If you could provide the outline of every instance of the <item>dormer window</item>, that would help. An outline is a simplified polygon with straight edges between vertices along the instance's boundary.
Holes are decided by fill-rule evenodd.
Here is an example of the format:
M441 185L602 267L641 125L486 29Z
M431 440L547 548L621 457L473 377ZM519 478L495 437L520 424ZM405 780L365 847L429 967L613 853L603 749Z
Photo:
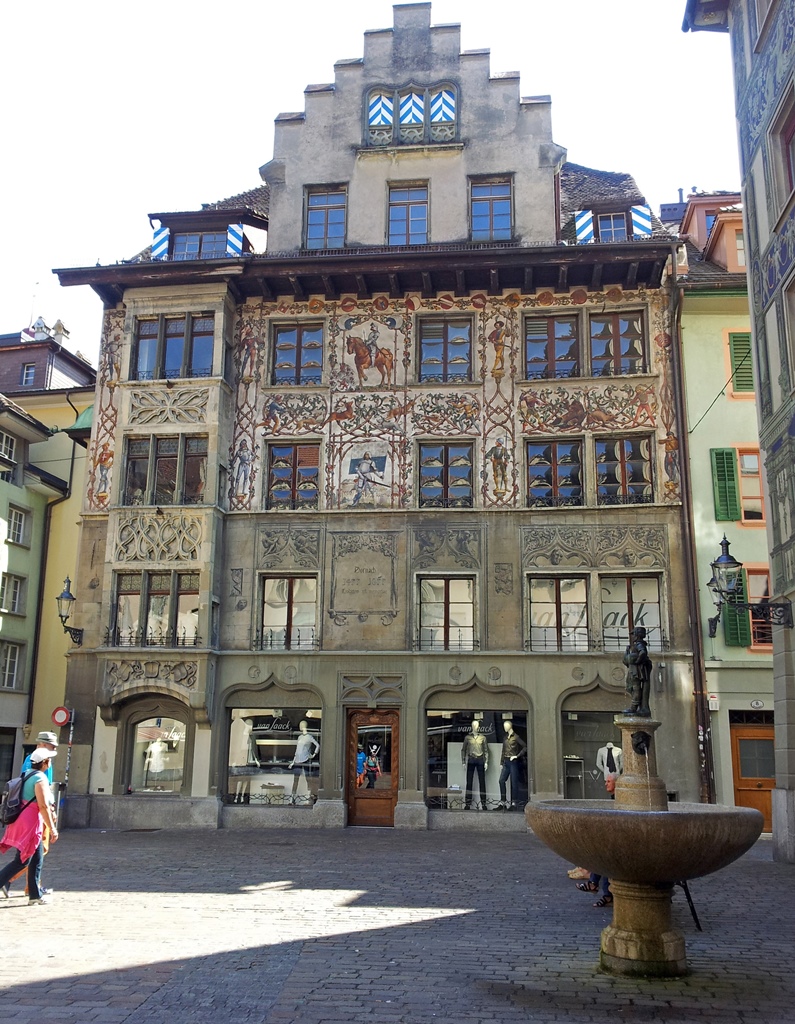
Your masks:
M376 89L369 94L367 105L367 145L374 146L406 145L454 141L456 136L456 91L452 85L441 84L427 88L410 87L399 91Z
M172 258L176 261L224 257L227 252L227 232L184 233L175 234L174 238Z
M578 245L594 242L608 243L642 239L651 237L652 231L651 209L643 204L615 211L599 212L589 209L576 211L574 215L576 241Z
M599 241L605 242L618 241L626 241L627 235L626 217L624 213L610 213L606 214L600 214L597 219L598 221L598 235Z
M243 224L228 224L225 230L180 232L175 232L172 237L170 228L162 224L154 230L151 256L153 260L185 261L240 256L244 250L250 252L250 245L244 235Z

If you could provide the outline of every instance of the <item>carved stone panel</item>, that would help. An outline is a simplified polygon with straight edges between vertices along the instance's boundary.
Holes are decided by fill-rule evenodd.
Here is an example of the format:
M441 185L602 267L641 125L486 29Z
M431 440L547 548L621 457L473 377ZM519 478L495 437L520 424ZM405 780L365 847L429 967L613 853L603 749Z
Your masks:
M397 591L396 570L398 533L394 532L381 532L373 534L346 532L332 535L332 573L329 614L338 625L345 624L348 615L355 615L364 623L371 615L380 617L384 623L390 622L397 614Z
M375 707L382 703L391 705L404 703L404 684L405 680L403 676L372 676L345 676L341 677L340 696L340 704L345 705L365 704L371 707Z
M413 568L417 570L432 566L441 568L460 567L471 569L480 567L482 560L482 536L480 526L465 524L459 527L452 527L442 524L434 529L414 529L412 546Z
M661 526L622 527L600 526L575 526L564 525L549 527L522 527L522 564L524 569L553 566L591 568L607 567L637 569L664 569L668 563L666 529Z
M321 530L316 528L272 527L259 527L257 544L258 567L267 569L276 568L319 568L321 553Z
M204 532L202 520L199 516L178 512L160 514L148 512L130 514L119 522L114 557L116 561L191 561L198 560Z
M198 670L196 662L166 660L162 656L155 655L146 659L113 660L106 662L102 688L103 692L103 703L108 704L114 703L133 692L144 690L167 693L171 692L185 700L196 689Z
M509 595L513 593L514 583L513 564L499 562L494 564L494 588L497 593L504 593Z
M168 424L196 424L206 422L209 392L207 388L197 389L182 389L172 390L165 388L151 387L146 389L132 389L129 393L130 402L129 423L139 425Z

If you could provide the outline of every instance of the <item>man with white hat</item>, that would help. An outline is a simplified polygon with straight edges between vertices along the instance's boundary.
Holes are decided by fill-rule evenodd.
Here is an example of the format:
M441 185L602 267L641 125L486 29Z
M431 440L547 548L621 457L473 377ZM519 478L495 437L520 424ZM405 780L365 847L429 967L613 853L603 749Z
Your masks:
M36 746L38 749L45 748L56 753L58 749L58 740L56 736L53 732L45 731L40 731L36 738ZM31 753L23 760L22 773L31 769ZM53 777L52 760L50 760L46 773L50 784L52 787Z

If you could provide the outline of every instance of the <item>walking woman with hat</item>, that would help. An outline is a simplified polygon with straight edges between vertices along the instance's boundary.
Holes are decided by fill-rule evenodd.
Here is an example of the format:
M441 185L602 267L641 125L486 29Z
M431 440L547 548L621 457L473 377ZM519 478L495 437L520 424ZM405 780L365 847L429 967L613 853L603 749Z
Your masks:
M8 825L0 841L0 853L14 848L15 856L0 872L0 887L7 894L8 884L26 865L29 897L28 906L49 903L49 896L41 890L40 880L44 851L43 838L45 827L49 830L49 842L55 842L59 838L53 808L52 794L47 773L57 752L42 746L36 748L30 756L31 772L23 783L21 796L25 807L14 822Z

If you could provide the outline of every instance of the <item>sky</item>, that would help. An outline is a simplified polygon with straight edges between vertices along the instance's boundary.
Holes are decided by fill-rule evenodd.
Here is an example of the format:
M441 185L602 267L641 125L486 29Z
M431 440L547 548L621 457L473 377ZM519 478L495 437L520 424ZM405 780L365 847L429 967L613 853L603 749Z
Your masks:
M4 50L0 64L2 165L6 242L0 249L0 333L17 332L41 315L50 326L60 318L70 332L69 347L96 362L102 321L102 304L89 287L61 288L51 269L106 264L129 258L151 242L149 212L193 209L260 185L258 169L272 157L273 120L281 111L303 111L305 86L333 81L335 60L362 57L364 30L392 27L392 4L386 0L289 0L231 0L217 5L201 0L56 0L29 0L5 5ZM431 24L461 23L463 49L490 48L491 73L519 71L521 95L551 95L553 134L572 162L633 175L652 208L678 199L678 191L740 189L728 35L681 32L684 0L433 0Z

